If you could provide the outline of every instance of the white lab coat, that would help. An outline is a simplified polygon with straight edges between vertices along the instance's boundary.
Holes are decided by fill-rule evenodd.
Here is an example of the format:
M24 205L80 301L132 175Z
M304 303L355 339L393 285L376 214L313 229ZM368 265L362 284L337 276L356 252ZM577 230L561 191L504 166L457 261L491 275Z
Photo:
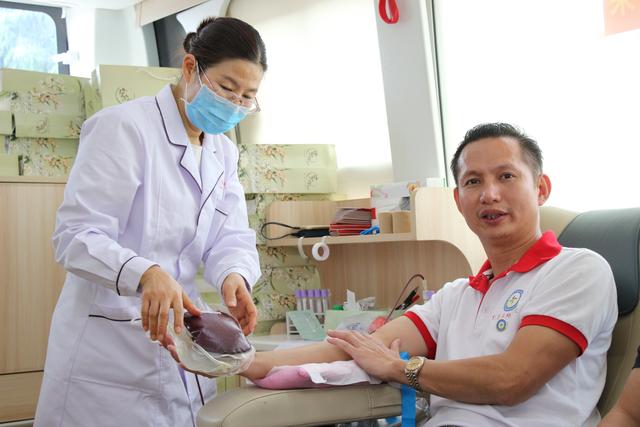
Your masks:
M230 272L239 272L251 286L259 279L260 272L254 232L249 229L243 191L237 176L238 149L223 135L204 135L200 172L170 88L166 86L156 97L146 97L101 111L87 121L82 128L78 155L66 186L64 201L58 211L56 228L53 238L56 258L69 272L53 315L43 382L36 414L36 426L165 426L170 427L191 426L201 404L194 375L186 373L184 386L177 365L166 350L146 337L140 324L127 321L140 317L139 278L151 265L158 264L180 283L193 300L200 298L193 281L200 263L204 263L205 279L219 290L224 279ZM215 393L215 380L199 378L206 400Z

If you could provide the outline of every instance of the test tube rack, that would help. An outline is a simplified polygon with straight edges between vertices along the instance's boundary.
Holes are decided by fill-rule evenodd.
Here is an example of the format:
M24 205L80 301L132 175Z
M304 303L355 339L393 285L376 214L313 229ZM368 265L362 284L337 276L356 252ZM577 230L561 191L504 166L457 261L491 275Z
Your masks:
M325 314L329 307L329 289L313 289L309 290L299 289L295 291L296 303L296 311L311 311L317 318L321 325L324 325ZM287 336L296 335L300 335L287 314L286 319L286 330Z

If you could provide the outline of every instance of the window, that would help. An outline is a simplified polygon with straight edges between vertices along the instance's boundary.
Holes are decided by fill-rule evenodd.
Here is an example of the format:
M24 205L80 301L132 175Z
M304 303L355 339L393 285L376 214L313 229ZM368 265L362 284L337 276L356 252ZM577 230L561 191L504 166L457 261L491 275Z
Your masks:
M168 67L181 68L184 54L183 47L183 41L186 37L186 33L184 29L177 19L175 14L173 14L153 22L153 27L155 31L159 62L160 67Z
M0 1L0 67L14 68L53 73L60 73L69 74L69 65L59 64L55 56L67 51L67 43L66 28L61 8L30 5Z
M581 211L592 209L640 206L640 193L636 186L640 143L637 121L640 96L640 19L635 18L636 27L611 35L605 24L607 13L637 12L638 4L621 0L569 0L558 2L531 0L510 1L506 0L433 0L435 4L436 29L446 151L449 159L467 129L482 122L503 121L518 125L539 142L545 156L545 169L554 187L548 204Z

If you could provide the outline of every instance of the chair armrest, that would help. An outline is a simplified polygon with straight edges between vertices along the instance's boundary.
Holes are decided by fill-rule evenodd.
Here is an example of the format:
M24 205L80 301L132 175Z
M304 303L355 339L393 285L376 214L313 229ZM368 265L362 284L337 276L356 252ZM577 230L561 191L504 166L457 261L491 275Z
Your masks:
M205 404L199 412L197 418L197 427L231 427L257 425L264 427L299 426L308 426L330 424L341 422L383 418L401 414L401 395L399 390L387 384L371 385L361 385L312 389L270 390L249 386L224 392Z

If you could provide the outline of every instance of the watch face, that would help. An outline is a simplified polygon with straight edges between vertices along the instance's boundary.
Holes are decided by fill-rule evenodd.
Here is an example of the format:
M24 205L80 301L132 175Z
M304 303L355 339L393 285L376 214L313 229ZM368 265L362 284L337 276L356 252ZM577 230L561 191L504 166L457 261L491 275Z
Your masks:
M409 370L414 370L421 366L423 362L423 360L419 358L415 357L416 358L411 358L408 362L406 368Z

